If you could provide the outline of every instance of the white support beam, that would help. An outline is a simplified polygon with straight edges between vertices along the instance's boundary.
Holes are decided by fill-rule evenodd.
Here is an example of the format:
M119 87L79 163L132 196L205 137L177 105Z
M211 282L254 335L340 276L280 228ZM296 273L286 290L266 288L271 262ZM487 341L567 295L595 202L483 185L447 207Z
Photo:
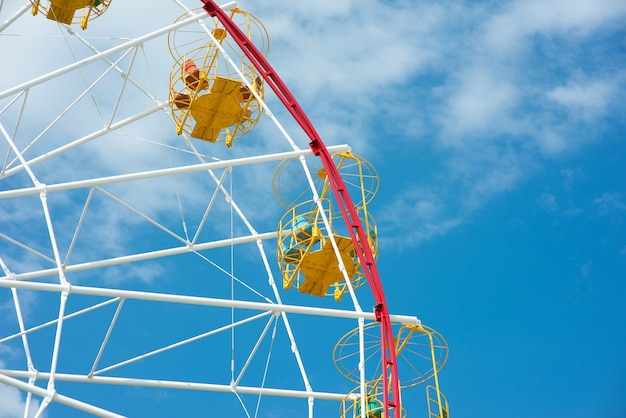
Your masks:
M10 17L0 25L0 32L4 31L5 29L15 21L22 15L28 11L30 11L33 7L31 3L26 2L22 8L16 12L13 16ZM0 1L0 11L2 8L2 1Z
M284 397L299 398L312 398L335 401L341 401L348 395L342 393L320 392L312 392L300 390L295 390L271 388L264 387L236 386L217 384L145 379L97 376L89 377L84 375L55 373L55 377L57 381L114 385L188 390L246 394ZM19 378L34 378L42 380L49 378L49 373L39 371L35 373L24 371L0 370L0 376L4 375Z
M123 418L123 416L106 410L77 400L60 394L56 392L51 393L47 390L24 382L11 377L10 376L14 372L8 371L0 370L0 383L6 384L14 387L20 390L34 394L43 398L50 397L51 402L57 402L97 416L111 418ZM46 377L38 374L37 377L43 379L49 379L51 373L45 373ZM30 375L33 373L26 372ZM55 374L55 377L60 375Z
M67 266L62 269L66 273L71 273L113 266L122 264L178 255L193 252L198 252L223 247L248 243L277 238L278 232L269 232L267 233L255 234L229 239L218 240L214 241L165 249L123 256L108 259L93 261L77 264ZM57 275L59 273L57 268L53 268L23 273L13 273L10 277L13 280L17 280L21 281ZM5 276L0 279L6 278L9 276Z
M70 295L74 294L115 298L115 297L138 300L205 306L263 311L280 312L350 319L364 318L365 320L374 321L375 317L374 313L360 312L336 309L258 302L181 295L127 290L73 285L69 284L65 285L49 283L17 281L4 279L0 281L0 288L13 288L60 293L66 291ZM390 321L408 325L419 325L419 321L416 317L400 315L390 315Z
M1 92L0 93L0 99L7 97L45 82L58 77L87 65L115 54L140 45L148 41L203 19L211 19L204 11L201 13L193 16L134 39L84 59L79 60L74 63L61 68Z
M35 165L57 156L106 134L110 132L115 131L145 117L169 107L169 103L158 103L155 107L151 108L132 116L128 117L73 141L63 145L55 149L33 158L27 161L27 166L31 167ZM0 176L0 180L23 171L25 167L24 165L19 165L8 169Z
M52 184L26 188L10 190L0 192L0 199L19 197L39 194L44 192L47 193L71 190L80 188L93 187L109 184L181 174L220 169L274 161L303 156L312 156L313 152L309 149L304 150L293 151L256 156L191 165L119 175L62 183ZM338 152L345 152L350 150L349 145L339 145L332 147L328 147L331 153Z

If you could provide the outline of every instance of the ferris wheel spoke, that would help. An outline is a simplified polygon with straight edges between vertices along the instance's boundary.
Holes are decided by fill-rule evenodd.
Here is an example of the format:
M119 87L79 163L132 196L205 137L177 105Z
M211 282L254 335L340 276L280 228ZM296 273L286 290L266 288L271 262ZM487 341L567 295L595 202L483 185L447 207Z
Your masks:
M217 328L172 344L151 351L109 366L98 370L94 371L92 375L97 376L103 374L109 371L157 355L178 347L206 338L222 332L227 331L233 328L264 317L273 313L274 312L269 311L263 312L240 321Z
M272 325L274 325L274 330L271 337L272 345L275 337L276 321L277 315L273 314L268 320L257 341L255 345L252 349L245 363L241 368L237 377L234 381L234 386L237 386L246 372L252 360L256 354L267 333ZM267 373L267 363L263 373ZM270 348L268 355L268 362L271 351Z
M47 262L51 264L55 264L55 260L49 256L45 255L31 247L2 233L0 233L0 238L19 248L24 250L31 254L35 255L37 257L42 259Z
M125 71L118 64L121 60L113 61L108 58L104 58L103 62L107 63L111 68L124 77L124 81L130 83L140 92L152 100L155 104L159 104L159 102L155 95L144 88L142 84L132 77L130 73L130 68ZM103 52L97 48L78 32L73 30L70 26L67 29L72 35L76 39L80 40L81 43L97 54ZM143 46L139 45L135 50L136 51Z

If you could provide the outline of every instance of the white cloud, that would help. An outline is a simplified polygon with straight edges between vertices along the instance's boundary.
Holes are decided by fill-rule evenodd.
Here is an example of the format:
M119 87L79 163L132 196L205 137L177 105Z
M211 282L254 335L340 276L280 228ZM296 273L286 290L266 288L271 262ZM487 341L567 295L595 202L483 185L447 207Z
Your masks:
M443 235L464 222L462 215L453 212L448 203L443 201L439 193L427 188L411 189L401 194L396 195L390 202L382 207L379 214L375 216L381 229L380 237L382 242L381 246L387 246L405 249L419 244L435 237Z
M618 214L626 211L626 201L622 193L605 193L593 200L597 208L599 213L604 215L611 214Z
M97 278L100 280L107 286L112 286L114 287L133 282L139 281L145 284L149 284L152 283L159 278L167 277L165 268L160 263L149 263L147 264L138 265L132 264L127 264L122 267L118 266L106 269L102 271L102 277Z
M520 48L525 47L526 37L537 34L544 35L562 34L577 35L583 35L601 26L611 23L619 24L622 15L626 12L626 4L619 0L604 0L600 1L584 0L574 2L563 0L554 0L548 1L532 0L530 1L514 1L507 4L500 13L496 13L487 23L485 39L491 47L504 54L519 52Z
M35 292L24 290L17 290L20 312L24 321L27 322L32 319L32 315L36 310L40 301L37 293ZM17 311L15 305L14 299L11 295L2 302L0 302L0 313L5 321L10 324L2 330L7 333L5 336L10 332L19 332L19 327L17 317ZM4 354L5 358L19 356L18 349L15 349L8 345L0 346L0 354Z
M590 121L604 114L620 87L619 81L603 79L599 80L571 81L564 85L558 86L548 91L546 95L548 99L566 108L570 114L578 118Z
M447 133L463 141L463 136L479 136L496 132L507 132L512 121L510 115L517 102L519 94L516 87L507 80L498 75L491 73L489 69L479 67L459 72L459 80L448 100L444 126L444 135Z
M573 146L577 141L569 141L565 134L557 127L544 127L536 132L534 140L539 150L542 153L549 156L555 156L564 152Z
M26 405L26 401L19 390L11 386L0 384L0 418L23 418ZM32 399L30 405L28 418L34 417L39 407L40 403L38 400ZM44 412L43 417L47 416L47 412Z
M436 4L415 1L385 2L369 0L360 2L272 2L248 8L266 24L271 40L270 61L299 99L327 143L350 143L358 153L371 152L380 141L389 139L370 123L376 119L385 130L405 134L394 140L401 152L416 152L418 141L443 148L443 171L431 190L435 197L417 202L414 196L397 197L423 221L431 210L430 224L453 225L469 211L479 209L489 198L512 189L533 172L537 156L556 156L574 149L588 139L556 114L563 110L589 124L613 109L622 78L606 69L590 75L558 58L543 67L533 62L533 45L549 38L567 50L593 33L618 24L626 9L621 1L515 1L486 6L449 1ZM44 172L53 179L91 175L96 167L105 174L150 168L165 162L165 151L132 136L164 142L170 138L182 145L182 138L165 133L172 123L164 118L154 118L155 122L141 125L118 136L96 141L80 156L86 164L64 165ZM134 223L128 213L112 204L92 213L96 222L90 238L99 250L116 251L124 246L124 229ZM140 52L132 75L164 100L168 87L163 85L171 67L171 56L151 45ZM159 187L170 189L174 186L145 182L118 190L120 197L137 205L156 218L178 210L176 199L165 198ZM255 143L245 137L226 153L221 146L198 144L202 150L217 155L242 155L274 149L277 141L273 138ZM238 191L249 197L258 196L252 203L241 203L246 209L255 205L268 187L259 183L269 170L265 167L244 175L245 180ZM106 15L90 24L89 34L98 37L109 32L105 21L130 22L127 6L113 5ZM140 20L119 36L129 36L172 22L181 10L174 6L153 19ZM192 181L183 181L178 186L188 205L202 207L204 194L193 192L206 186ZM436 204L452 197L458 205L458 213L446 213ZM273 213L272 205L264 205L262 209L251 212L258 220ZM33 18L15 29L33 31L40 22ZM96 102L108 107L100 90ZM124 107L141 103L129 97ZM120 40L96 41L104 46ZM150 69L144 73L144 52ZM116 95L121 84L119 79L112 90ZM419 184L408 184L411 190L420 189Z
M572 186L574 181L578 176L580 173L580 169L572 169L568 168L567 169L563 169L560 173L563 178L563 186L564 190L570 190Z
M343 2L339 8L334 3L325 7L316 3L300 2L295 8L290 4L280 13L275 9L266 9L258 11L270 31L270 36L279 46L270 50L271 61L302 100L316 100L320 104L335 101L342 103L350 103L357 108L367 104L366 99L389 94L388 87L405 82L417 69L431 61L438 53L429 38L430 30L436 30L445 16L441 6L430 6L417 3L402 3L390 5L369 0L364 2ZM288 19L284 13L294 13Z
M462 218L480 208L493 197L513 189L532 175L545 159L577 151L582 146L600 138L606 117L618 115L623 107L623 78L621 67L612 65L616 51L605 36L615 32L626 13L626 3L614 1L572 3L558 0L546 2L507 2L488 9L480 5L468 5L460 11L451 7L444 27L430 33L446 33L445 42L438 43L440 54L431 56L426 64L415 68L415 78L435 76L430 90L418 90L425 97L410 103L416 104L418 119L411 124L419 129L402 144L404 152L413 153L424 148L423 141L433 144L444 162L438 176L431 180L430 188L441 201L452 202L458 213L452 219ZM412 192L408 191L403 199L410 200ZM391 108L394 101L390 99L386 104ZM409 176L409 190L414 189Z
M512 2L487 10L480 6L466 8L463 20L473 22L464 27L448 42L439 46L450 53L443 69L448 76L443 85L435 90L434 102L440 101L435 118L443 129L441 143L446 145L464 143L468 137L477 136L486 139L504 135L517 141L534 141L538 150L549 155L556 155L575 149L590 138L580 135L580 126L573 127L572 123L593 123L613 110L617 101L616 92L623 90L623 76L612 66L588 69L590 54L596 60L602 60L607 53L603 44L586 45L591 36L610 29L626 12L624 5L614 1L570 3L558 0L547 2ZM564 120L559 112L567 110L570 120Z
M558 209L558 205L556 200L556 196L552 194L543 192L537 199L538 204L544 209L550 212L554 212Z

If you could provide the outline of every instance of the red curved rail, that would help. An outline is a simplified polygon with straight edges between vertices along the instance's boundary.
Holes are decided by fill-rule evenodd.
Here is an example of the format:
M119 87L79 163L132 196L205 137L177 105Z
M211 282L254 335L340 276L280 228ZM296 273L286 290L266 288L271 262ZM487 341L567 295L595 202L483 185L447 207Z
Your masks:
M353 202L327 148L297 101L266 59L241 30L213 0L201 0L204 4L203 8L207 11L209 15L218 19L262 76L267 84L271 88L308 136L310 140L309 145L315 155L319 156L328 176L335 197L339 206L370 287L376 302L374 312L381 327L381 347L383 371L383 384L385 417L392 417L388 412L393 411L393 417L401 417L400 393L394 337L386 301L376 264L365 232Z

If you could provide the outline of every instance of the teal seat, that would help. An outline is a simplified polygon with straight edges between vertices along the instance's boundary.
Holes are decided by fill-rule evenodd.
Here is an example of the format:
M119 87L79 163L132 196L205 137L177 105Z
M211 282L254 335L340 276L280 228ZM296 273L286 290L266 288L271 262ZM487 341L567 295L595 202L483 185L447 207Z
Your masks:
M294 231L295 236L298 240L303 241L311 238L313 234L313 226L308 222L304 216L298 214L292 221L292 231Z
M383 415L383 411L384 407L381 401L375 398L368 398L366 404L366 416L369 418L381 418ZM355 411L355 418L361 417L361 402L357 400Z
M300 261L302 254L302 245L298 244L292 246L288 246L284 244L281 247L281 255L285 262L289 264L294 264Z

